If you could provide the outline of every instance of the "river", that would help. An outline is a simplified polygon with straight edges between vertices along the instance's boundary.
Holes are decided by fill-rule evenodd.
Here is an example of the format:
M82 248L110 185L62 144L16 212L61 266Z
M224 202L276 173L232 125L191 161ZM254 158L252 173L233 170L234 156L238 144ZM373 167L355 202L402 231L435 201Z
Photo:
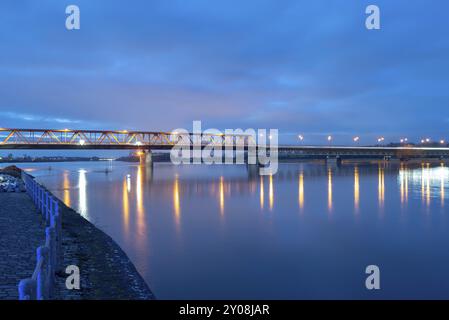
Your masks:
M449 169L443 164L355 163L332 167L319 163L300 163L280 164L277 175L263 177L248 173L246 166L228 165L191 165L175 166L169 163L155 163L153 170L133 163L111 162L58 163L20 164L63 201L108 234L122 247L157 297L163 299L328 299L449 298L449 223L447 206L449 199ZM369 291L365 286L365 267L373 264L379 266L381 289Z

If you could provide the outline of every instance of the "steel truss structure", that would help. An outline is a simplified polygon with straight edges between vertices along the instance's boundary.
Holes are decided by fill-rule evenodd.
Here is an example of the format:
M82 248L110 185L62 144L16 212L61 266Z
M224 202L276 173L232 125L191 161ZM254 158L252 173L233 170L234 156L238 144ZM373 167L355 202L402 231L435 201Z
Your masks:
M170 149L176 144L194 145L204 146L212 143L234 145L246 146L252 141L251 136L243 135L208 134L206 133L199 134L187 133L165 132L130 131L124 130L119 131L97 130L44 129L12 129L0 128L0 148L35 149L129 149L140 149L144 148L157 149Z

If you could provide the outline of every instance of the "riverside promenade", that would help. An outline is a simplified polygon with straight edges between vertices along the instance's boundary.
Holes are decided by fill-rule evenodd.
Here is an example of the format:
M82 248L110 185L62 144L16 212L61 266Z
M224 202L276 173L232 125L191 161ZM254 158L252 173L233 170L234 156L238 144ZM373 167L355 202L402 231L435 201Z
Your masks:
M45 242L45 223L29 197L26 193L0 193L0 295L0 300L8 299L13 300L18 299L18 284L21 279L29 278L33 273L36 263L36 249Z
M154 296L127 256L111 238L82 217L76 212L60 202L59 206L62 219L62 266L76 265L80 270L80 290L68 290L65 285L67 275L63 270L56 275L53 299L69 300L91 300L118 299L122 300L147 299L154 299ZM45 222L27 193L9 192L0 194L0 300L11 299L18 299L18 284L20 280L31 277L36 264L36 249L45 243Z

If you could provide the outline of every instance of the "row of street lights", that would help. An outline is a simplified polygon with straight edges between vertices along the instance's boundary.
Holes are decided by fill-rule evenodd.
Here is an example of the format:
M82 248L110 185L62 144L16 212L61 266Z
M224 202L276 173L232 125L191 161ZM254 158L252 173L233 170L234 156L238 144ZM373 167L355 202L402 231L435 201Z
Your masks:
M433 141L429 138L427 138L421 140L421 144L431 143ZM353 143L357 143L360 141L360 137L356 135L353 139ZM384 137L380 137L376 139L378 143L382 143L386 140L385 139ZM408 142L408 138L401 138L399 143L403 144ZM330 134L328 137L327 135L327 140L330 144L332 142L333 138ZM86 144L85 140L81 139L80 138L79 143L82 146ZM298 139L302 141L304 140L304 136L302 135L298 135ZM446 144L446 141L442 139L438 142L441 144ZM139 146L143 144L139 141L138 140L135 144ZM269 139L271 140L273 136L269 135ZM263 136L262 133L261 136Z
M433 141L429 138L426 138L421 140L421 144L431 143ZM401 138L400 141L401 145L402 144L408 143L408 138ZM385 139L384 137L380 137L376 139L378 143L382 143L386 140ZM360 137L359 136L355 136L353 139L354 144L355 143L357 143L360 141ZM299 136L298 134L298 138L300 141L304 141L304 136L300 134ZM327 135L327 141L330 142L334 139L333 138L330 134L328 137ZM438 142L441 144L446 144L446 140L442 139Z

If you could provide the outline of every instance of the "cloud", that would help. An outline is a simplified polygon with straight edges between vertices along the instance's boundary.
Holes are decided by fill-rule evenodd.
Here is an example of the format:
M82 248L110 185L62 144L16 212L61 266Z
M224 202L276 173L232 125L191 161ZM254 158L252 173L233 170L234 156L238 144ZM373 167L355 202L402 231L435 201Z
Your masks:
M4 125L1 127L18 127L13 125L16 123L19 124L31 123L33 126L33 128L38 128L40 124L45 123L46 125L55 124L58 126L61 125L69 125L73 127L86 126L90 127L92 126L99 125L99 123L92 122L84 120L62 118L46 117L34 114L27 114L12 112L0 112L0 119L2 119L3 124L12 124L10 125ZM13 121L7 121L11 119Z
M0 28L6 30L0 46L0 111L41 117L48 126L69 125L105 128L115 126L152 130L166 130L191 125L191 120L201 120L211 127L223 128L244 127L279 128L281 135L296 132L313 135L336 132L370 136L379 133L393 138L400 135L425 135L444 136L446 129L444 119L449 118L449 41L447 34L449 23L445 15L449 8L447 1L417 2L378 0L376 4L381 8L381 31L367 31L364 27L366 1L278 1L274 0L242 1L231 0L214 2L197 0L186 1L133 1L132 6L124 1L112 0L106 2L77 0L81 13L81 30L68 32L64 27L65 4L47 0L0 4L4 19L0 19ZM2 116L0 122L15 123L12 118ZM28 124L33 120L15 118Z

